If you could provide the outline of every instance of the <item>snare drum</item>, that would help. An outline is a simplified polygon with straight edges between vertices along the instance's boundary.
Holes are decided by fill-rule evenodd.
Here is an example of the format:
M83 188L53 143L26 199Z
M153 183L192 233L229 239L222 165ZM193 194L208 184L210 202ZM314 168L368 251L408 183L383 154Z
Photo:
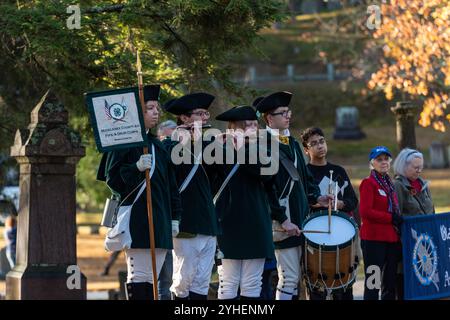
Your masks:
M355 281L358 263L356 241L358 229L356 224L346 213L333 211L331 217L331 228L330 233L309 233L304 231L328 231L328 211L320 211L307 218L303 224L304 235L306 240L304 251L304 275L306 280L306 284L311 288L321 289L326 291L329 295L331 291L342 288L345 289Z

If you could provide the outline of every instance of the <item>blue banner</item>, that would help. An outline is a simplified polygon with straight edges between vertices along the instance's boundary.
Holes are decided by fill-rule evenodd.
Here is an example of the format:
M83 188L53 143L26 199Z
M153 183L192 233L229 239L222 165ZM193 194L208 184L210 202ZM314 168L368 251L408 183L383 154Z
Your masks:
M411 217L405 217L402 227L403 262L404 278L404 296L405 300L415 300L436 299L450 297L450 212L448 213Z

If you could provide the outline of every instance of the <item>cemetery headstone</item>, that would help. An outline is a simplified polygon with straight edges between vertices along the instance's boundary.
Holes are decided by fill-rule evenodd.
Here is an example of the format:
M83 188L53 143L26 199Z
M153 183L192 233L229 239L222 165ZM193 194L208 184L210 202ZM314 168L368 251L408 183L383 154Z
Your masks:
M19 129L16 134L14 144L11 148L11 156L16 159L20 167L19 185L20 189L16 258L16 266L6 276L6 299L44 300L51 299L86 299L86 278L77 266L76 241L76 181L75 176L77 162L86 154L79 135L68 126L69 114L55 96L49 90L31 112L31 121L27 129Z
M359 124L359 112L357 108L352 106L344 106L336 109L336 124L335 131L333 137L335 139L344 139L355 140L365 138L366 136L362 131Z

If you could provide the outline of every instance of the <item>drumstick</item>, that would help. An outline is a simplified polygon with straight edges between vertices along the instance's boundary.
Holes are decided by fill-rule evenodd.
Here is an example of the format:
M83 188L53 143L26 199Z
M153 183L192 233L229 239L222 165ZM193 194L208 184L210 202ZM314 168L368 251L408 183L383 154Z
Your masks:
M337 207L338 195L338 183L336 180L335 184L334 199L334 211L337 211Z
M329 199L328 208L328 233L331 233L331 199ZM332 187L331 186L333 181L332 178L333 174L333 170L330 170L330 180L328 193L330 194L332 192L330 192Z
M312 230L300 230L300 233L329 233L328 231L324 231ZM282 229L275 229L272 231L281 232L287 232L286 230Z
M300 230L300 233L329 233L328 231L324 231L310 230Z

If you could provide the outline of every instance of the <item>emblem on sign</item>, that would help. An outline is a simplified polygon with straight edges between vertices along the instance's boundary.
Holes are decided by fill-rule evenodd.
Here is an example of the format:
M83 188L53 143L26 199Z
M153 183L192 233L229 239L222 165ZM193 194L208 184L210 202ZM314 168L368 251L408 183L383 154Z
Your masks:
M411 229L413 239L416 241L413 250L412 260L413 268L416 277L421 284L427 286L433 283L439 292L439 279L437 271L437 263L438 263L436 246L432 240L432 238L425 233L418 235L414 229Z
M105 112L107 116L108 120L109 120L113 119L115 122L119 121L126 122L124 119L126 115L126 113L128 109L126 105L122 102L123 103L114 103L110 105L109 105L107 101L105 99Z

